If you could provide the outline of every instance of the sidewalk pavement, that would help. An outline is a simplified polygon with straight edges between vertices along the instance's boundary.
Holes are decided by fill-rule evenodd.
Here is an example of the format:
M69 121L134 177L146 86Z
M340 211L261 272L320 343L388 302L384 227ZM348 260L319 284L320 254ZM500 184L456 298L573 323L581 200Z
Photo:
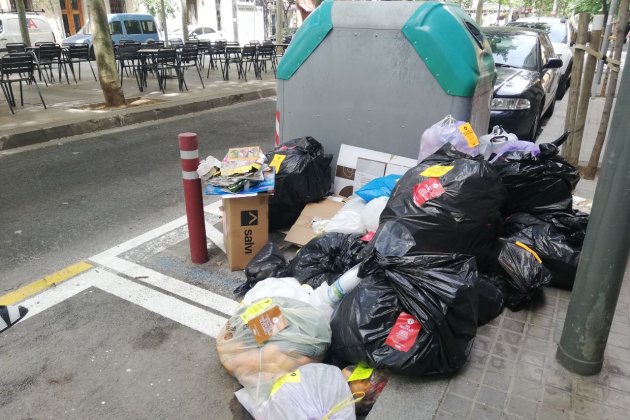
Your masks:
M525 310L514 312L506 309L501 316L479 330L468 362L461 371L451 377L411 378L394 375L367 419L575 419L627 419L625 408L630 402L630 274L626 273L608 342L603 370L600 374L589 377L579 376L564 369L556 362L555 355L570 298L570 292L546 287L539 299ZM50 109L43 110L33 89L29 88L25 108L18 107L15 115L10 115L6 104L0 104L0 150L62 137L198 111L217 106L275 95L275 80L271 74L263 75L263 81L222 81L217 70L212 72L204 90L193 72L187 75L189 92L178 93L175 80L169 80L166 95L159 91L155 80L149 80L149 91L139 93L134 79L126 78L124 85L126 97L156 100L154 104L113 111L94 111L82 109L84 105L103 102L99 85L88 77L89 70L78 84L58 84L41 88ZM588 115L580 161L587 161L597 132L604 98L593 98ZM554 115L546 122L539 141L551 141L563 133L566 98L558 103ZM581 180L575 194L592 200L597 180Z
M123 78L123 90L127 101L137 105L121 109L106 110L98 109L98 105L104 102L103 94L99 83L95 81L87 63L81 63L81 79L75 84L70 74L70 83L45 84L37 81L48 109L44 109L34 86L24 86L24 107L20 106L19 87L14 85L17 105L12 115L3 95L0 95L0 151L44 142L60 138L187 114L276 95L276 80L271 70L262 73L262 80L256 80L252 70L248 74L248 80L238 80L234 66L230 72L230 81L223 81L220 69L211 69L207 79L207 68L202 69L203 87L195 70L187 70L185 76L189 91L179 92L176 78L166 80L166 93L162 93L155 78L150 76L144 92L140 92L134 76Z

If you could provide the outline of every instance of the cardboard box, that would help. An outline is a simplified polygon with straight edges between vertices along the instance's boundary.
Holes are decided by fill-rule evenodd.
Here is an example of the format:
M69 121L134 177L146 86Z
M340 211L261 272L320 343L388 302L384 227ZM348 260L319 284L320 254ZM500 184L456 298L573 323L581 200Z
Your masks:
M250 261L256 254L268 241L269 220L268 213L268 201L269 197L266 193L256 195L235 195L222 197L222 211L224 242L229 266L231 270L243 270Z
M302 246L309 242L315 235L311 226L314 218L327 219L332 218L341 208L345 202L343 197L330 196L316 203L311 203L307 204L297 220L286 235L285 240L287 242Z
M342 144L340 150L336 168L333 189L334 193L348 198L355 191L373 179L391 174L403 175L407 170L416 166L418 161L413 159L353 146Z

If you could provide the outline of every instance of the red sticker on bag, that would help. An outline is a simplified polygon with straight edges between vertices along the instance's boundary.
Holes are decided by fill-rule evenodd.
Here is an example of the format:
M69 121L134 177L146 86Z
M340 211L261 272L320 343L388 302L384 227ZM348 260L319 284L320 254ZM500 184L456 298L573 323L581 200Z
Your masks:
M440 196L445 193L445 189L437 178L430 178L422 182L414 187L413 199L414 203L418 206L422 206L426 202L430 200Z
M389 346L399 351L405 352L409 351L414 344L417 337L421 329L421 324L412 316L404 312L401 312L390 332L385 342Z

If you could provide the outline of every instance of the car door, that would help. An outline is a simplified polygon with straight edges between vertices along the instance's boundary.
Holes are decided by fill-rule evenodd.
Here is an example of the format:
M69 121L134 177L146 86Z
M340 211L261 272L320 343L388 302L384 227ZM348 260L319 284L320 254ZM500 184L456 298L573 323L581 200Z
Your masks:
M558 69L554 69L544 68L550 58L557 58L551 42L545 33L541 33L539 36L540 51L541 81L545 94L545 103L543 109L545 111L555 98L557 87L558 89L559 73Z

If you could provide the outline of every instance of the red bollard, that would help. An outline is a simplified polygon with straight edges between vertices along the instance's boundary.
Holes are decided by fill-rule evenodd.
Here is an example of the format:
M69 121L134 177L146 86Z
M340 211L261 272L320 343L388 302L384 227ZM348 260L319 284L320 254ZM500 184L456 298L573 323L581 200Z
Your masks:
M185 203L188 227L190 249L192 262L196 264L202 264L209 261L207 249L207 245L201 183L197 171L199 164L199 158L197 134L193 133L182 133L178 135L181 161L183 182Z

